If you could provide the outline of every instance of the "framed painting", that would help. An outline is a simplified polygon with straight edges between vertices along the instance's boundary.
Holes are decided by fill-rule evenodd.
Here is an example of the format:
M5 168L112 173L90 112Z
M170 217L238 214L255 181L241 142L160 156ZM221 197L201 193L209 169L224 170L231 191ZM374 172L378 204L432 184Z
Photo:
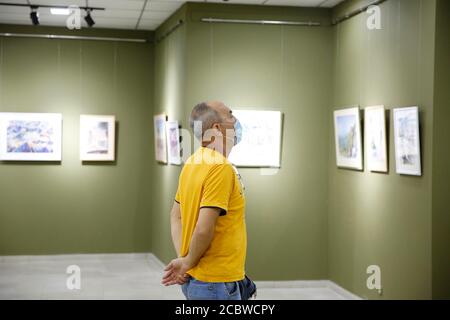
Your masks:
M365 127L365 147L368 170L374 172L382 172L384 173L388 172L387 141L386 138L386 123L385 110L384 106L373 106L371 107L366 107L364 119Z
M168 164L181 165L181 153L180 140L179 121L166 121L166 133L168 152Z
M335 140L337 167L358 170L363 170L363 164L362 147L361 134L360 111L359 107L345 109L334 111Z
M167 155L166 126L167 116L164 114L154 115L154 129L155 157L156 161L166 164L167 162Z
M62 155L61 143L62 141L62 114L52 113L0 113L0 160L5 161L61 161Z
M111 115L80 115L80 159L83 161L115 161L115 116Z
M394 129L395 152L396 164L396 170L397 174L420 176L422 175L421 164L421 155L419 123L419 107L409 107L407 108L399 108L393 109Z
M233 110L233 114L240 122L242 126L242 141L233 148L229 156L229 160L238 167L255 167L280 168L281 164L281 150L282 128L282 113L279 111L265 111L243 110Z

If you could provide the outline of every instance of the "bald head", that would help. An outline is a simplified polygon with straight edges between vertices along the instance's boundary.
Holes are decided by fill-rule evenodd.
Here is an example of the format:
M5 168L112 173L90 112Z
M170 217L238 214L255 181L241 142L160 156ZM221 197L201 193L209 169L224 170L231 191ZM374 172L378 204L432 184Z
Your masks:
M210 107L218 112L222 119L226 119L229 118L232 113L231 109L226 106L223 102L217 101L211 101L206 103L210 106Z
M222 122L222 118L221 114L224 112L224 108L228 108L221 102L215 101L209 102L203 102L196 105L193 109L190 116L190 126L193 131L197 139L202 140L203 135L207 129L212 128L213 124ZM196 122L201 124L201 130L197 130L197 126L193 126Z

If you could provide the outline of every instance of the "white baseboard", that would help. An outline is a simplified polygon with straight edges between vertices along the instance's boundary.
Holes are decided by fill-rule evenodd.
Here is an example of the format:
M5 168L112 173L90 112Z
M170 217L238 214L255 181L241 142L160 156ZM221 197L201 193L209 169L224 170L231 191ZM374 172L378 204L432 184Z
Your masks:
M342 296L349 300L363 300L362 298L343 288L334 282L330 280L326 280L328 283L329 288L336 292Z
M0 261L11 262L23 262L44 260L48 259L55 260L63 260L88 259L109 258L120 259L118 258L137 259L145 259L150 253L71 253L69 254L37 255L12 255L0 256Z

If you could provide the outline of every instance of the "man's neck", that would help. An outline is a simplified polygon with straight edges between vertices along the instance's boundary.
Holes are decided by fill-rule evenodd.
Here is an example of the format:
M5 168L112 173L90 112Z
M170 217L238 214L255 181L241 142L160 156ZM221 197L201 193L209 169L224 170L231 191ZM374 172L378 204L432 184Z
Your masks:
M228 158L228 154L226 153L226 149L224 148L217 148L216 145L212 143L213 144L204 143L202 146L203 148L207 148L211 150L215 151L221 154L226 158Z

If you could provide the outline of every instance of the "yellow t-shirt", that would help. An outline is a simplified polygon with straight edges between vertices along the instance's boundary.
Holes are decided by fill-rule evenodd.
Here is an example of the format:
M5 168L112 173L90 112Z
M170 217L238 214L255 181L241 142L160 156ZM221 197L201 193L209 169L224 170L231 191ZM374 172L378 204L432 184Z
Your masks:
M233 166L222 154L208 148L201 147L187 160L180 175L178 189L175 199L180 205L182 226L182 241L180 255L185 257L189 252L190 242L198 219L200 207L216 207L222 210L221 215L218 217L212 242L196 266L187 272L192 276L200 281L209 282L230 282L242 280L245 275L245 263L247 240L245 217L245 199L242 184Z

